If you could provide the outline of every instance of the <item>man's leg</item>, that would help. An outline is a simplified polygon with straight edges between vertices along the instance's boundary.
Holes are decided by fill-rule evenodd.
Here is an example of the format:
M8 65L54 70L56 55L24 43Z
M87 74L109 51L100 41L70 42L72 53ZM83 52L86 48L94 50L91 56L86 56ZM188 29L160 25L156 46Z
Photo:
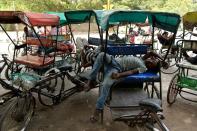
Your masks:
M94 84L96 80L97 75L103 65L107 65L110 66L112 60L112 56L111 56L107 54L106 53L105 62L104 59L104 54L105 56L104 52L101 52L97 57L95 61L91 72L87 79L88 79L88 81L86 85L84 86L84 90L87 91L91 90L90 89L95 87L95 84ZM111 66L112 68L112 65Z
M105 74L104 80L101 85L101 92L99 98L97 99L96 108L97 109L98 109L102 110L104 107L105 102L107 98L111 87L115 81L117 81L116 79L112 79L111 77L112 73L117 73L118 71L117 69L113 68L109 69L108 67L108 70Z
M99 53L99 54L96 59L93 66L92 70L88 78L90 80L96 80L96 77L98 73L103 65L107 65L111 63L112 58L113 57L107 54L106 55L105 62L104 59L104 52L103 52Z
M108 68L107 72L105 74L104 81L102 83L101 88L101 92L99 98L97 99L96 108L94 111L94 112L90 119L92 123L93 122L97 122L99 119L100 114L103 112L104 106L105 103L109 93L111 87L115 81L117 81L116 79L112 79L111 77L112 73L114 73L118 72L118 70L114 68Z

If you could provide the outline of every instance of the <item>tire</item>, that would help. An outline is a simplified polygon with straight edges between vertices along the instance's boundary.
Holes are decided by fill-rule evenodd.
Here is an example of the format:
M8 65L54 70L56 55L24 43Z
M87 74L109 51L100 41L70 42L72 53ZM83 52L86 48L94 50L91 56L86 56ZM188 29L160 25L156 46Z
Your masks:
M4 74L6 79L8 80L12 80L11 79L12 65L14 65L13 69L13 73L19 73L23 67L19 66L21 65L13 64L13 62L11 62L9 63L8 64L5 70L5 74Z
M46 83L52 91L57 85L57 78L53 78L55 79L52 79ZM44 73L45 78L46 77L52 75L56 73L56 70L53 68L50 69Z
M73 71L76 75L77 74L81 72L81 67L80 69L81 65L80 67L81 63L80 60L80 56L76 54L68 54L65 58L66 62L71 65L72 65L73 69ZM73 55L75 56L72 56Z
M12 43L11 42L8 46L8 50L9 54L14 54L14 48L14 44ZM16 51L15 49L16 53L15 51L17 57L20 53L20 49L17 49Z
M156 112L152 111L151 110L150 115L152 120L151 121L151 122L146 123L146 128L150 131L169 131L168 127L164 124L159 116Z
M8 107L7 109L2 116L0 122L0 131L10 131L12 130L17 131L26 130L27 127L30 122L32 117L34 113L35 105L35 101L34 97L30 94L27 95L27 96L20 98L19 97L14 99Z
M167 127L162 121L159 117L157 113L153 112L150 112L150 119L146 118L148 119L145 123L138 125L136 125L136 130L139 131L169 131L169 129Z
M178 51L175 55L171 54L168 54L168 55L165 61L169 64L169 68L167 69L165 69L161 67L161 72L165 74L173 74L178 71L178 67L176 65L180 60L180 56L177 54L179 54ZM160 54L163 58L167 52L167 50L163 50L163 52L161 49Z
M167 93L167 101L169 105L170 103L170 105L174 103L176 99L178 93L180 89L179 88L176 83L177 83L179 75L178 77L178 74L177 74L171 79L170 83Z
M9 80L11 80L11 70L12 72L11 66L12 62L10 63L8 64L10 65L7 65L5 70L5 74L4 74L6 79Z
M61 96L61 92L62 92L64 88L65 87L61 85L62 79L60 78L54 78L47 82L42 84L42 86L41 84L38 90L38 98L41 104L47 106L51 106L58 103ZM54 74L57 73L55 69L50 69L52 70L48 71L49 76Z

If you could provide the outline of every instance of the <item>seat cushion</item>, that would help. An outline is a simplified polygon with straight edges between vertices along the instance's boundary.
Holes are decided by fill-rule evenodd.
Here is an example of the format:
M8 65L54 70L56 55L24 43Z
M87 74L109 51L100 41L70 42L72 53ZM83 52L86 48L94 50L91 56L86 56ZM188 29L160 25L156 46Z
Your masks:
M74 48L75 47L71 44L68 44L60 43L60 41L57 45L57 49L58 51L67 52L72 52Z
M49 57L45 57L45 59L43 56L39 56L25 55L26 56L21 56L16 58L15 61L15 62L21 64L29 66L27 67L39 68L50 64L53 63L54 59L54 58Z
M149 72L145 72L145 73L134 74L121 79L120 83L121 82L128 83L134 83L149 82L160 82L160 76L156 73Z
M45 47L49 47L53 46L53 41L50 39L44 38L40 38L40 41L39 40L38 38L31 37L27 37L27 39L26 44L29 45L34 45L41 46L41 43L40 42L41 41L43 46Z

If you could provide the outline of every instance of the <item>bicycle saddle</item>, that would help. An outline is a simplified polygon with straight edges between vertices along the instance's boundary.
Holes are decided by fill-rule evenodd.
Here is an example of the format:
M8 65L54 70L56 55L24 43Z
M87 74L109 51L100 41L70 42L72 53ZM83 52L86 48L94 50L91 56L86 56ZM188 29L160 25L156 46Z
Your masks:
M140 106L145 108L146 109L151 110L155 112L161 111L159 112L163 111L163 110L160 105L161 105L161 100L160 99L148 98L150 99L145 99L140 101L139 104Z
M65 64L64 62L64 64L58 67L58 68L61 72L66 71L67 71L71 72L72 70L72 66L68 64Z

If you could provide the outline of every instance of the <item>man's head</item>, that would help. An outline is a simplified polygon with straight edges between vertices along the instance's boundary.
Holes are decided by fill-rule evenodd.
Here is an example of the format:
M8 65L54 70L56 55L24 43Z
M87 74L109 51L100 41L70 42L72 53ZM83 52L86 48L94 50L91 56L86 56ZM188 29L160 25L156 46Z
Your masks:
M133 28L131 28L133 27L129 28L129 33L133 32Z
M147 69L152 70L153 70L157 69L160 61L157 59L152 57L150 58L149 58L145 60L145 64L147 68Z
M164 31L162 35L164 36L168 36L168 32L165 31L165 33Z

